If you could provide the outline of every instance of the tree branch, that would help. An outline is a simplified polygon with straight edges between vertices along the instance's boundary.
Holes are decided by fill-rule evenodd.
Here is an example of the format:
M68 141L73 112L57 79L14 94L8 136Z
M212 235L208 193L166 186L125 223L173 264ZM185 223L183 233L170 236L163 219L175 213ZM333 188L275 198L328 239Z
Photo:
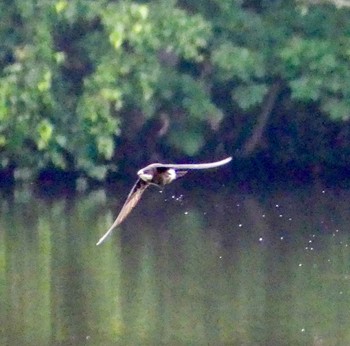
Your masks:
M277 83L273 84L267 96L266 101L263 106L260 116L258 117L256 125L252 132L252 134L245 144L242 150L241 154L243 157L248 156L256 149L261 141L262 136L270 115L272 111L277 97L280 89L280 82L275 82Z

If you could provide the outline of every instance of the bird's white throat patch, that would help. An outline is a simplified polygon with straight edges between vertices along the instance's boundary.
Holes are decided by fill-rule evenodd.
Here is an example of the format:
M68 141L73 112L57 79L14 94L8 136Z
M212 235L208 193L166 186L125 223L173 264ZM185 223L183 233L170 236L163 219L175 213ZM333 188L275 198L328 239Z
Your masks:
M168 169L168 172L167 170L169 177L169 182L171 182L176 179L176 171L173 169Z
M143 169L142 169L137 172L138 175L143 181L148 182L152 180L153 179L153 175L152 174L148 174L143 171Z

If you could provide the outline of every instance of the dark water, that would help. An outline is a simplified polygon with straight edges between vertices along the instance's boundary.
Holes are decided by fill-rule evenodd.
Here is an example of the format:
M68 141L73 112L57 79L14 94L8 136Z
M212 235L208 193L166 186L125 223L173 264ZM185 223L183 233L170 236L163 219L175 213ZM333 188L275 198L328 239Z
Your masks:
M254 345L350 345L350 191L329 189L317 186L294 190L247 194L231 191L223 186L211 192L200 190L188 192L179 184L160 194L156 189L147 191L142 201L122 227L102 246L96 247L95 243L111 223L123 199L115 199L101 191L73 198L41 199L26 191L19 191L10 197L2 195L0 204L0 345ZM115 191L115 195L124 198L127 191Z

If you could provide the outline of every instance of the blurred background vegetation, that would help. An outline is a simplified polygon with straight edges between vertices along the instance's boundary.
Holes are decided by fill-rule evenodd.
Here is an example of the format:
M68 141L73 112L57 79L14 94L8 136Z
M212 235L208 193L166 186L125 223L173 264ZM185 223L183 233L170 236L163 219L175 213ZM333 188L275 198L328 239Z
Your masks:
M233 154L236 175L244 180L248 176L284 177L301 178L319 176L343 177L350 173L350 7L349 1L324 1L186 0L133 1L89 0L4 0L0 4L0 165L2 185L22 180L48 181L58 179L75 182L77 178L93 182L104 182L134 174L135 168L153 161L205 161Z

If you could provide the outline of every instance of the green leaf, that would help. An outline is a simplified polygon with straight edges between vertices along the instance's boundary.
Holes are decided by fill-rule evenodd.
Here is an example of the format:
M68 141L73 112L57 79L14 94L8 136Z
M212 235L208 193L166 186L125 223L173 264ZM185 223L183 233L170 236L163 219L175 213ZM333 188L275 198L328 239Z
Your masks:
M330 115L332 119L337 120L342 120L344 121L350 119L350 103L349 99L346 100L338 99L334 97L333 98L329 98L325 100L324 100L323 104L322 109Z
M246 47L235 46L230 43L224 43L214 52L212 58L214 65L216 65L222 73L221 78L226 79L230 79L234 77L241 79L243 81L247 82L255 78L262 78L265 74L265 66L263 56L260 52L254 51Z
M259 105L263 100L268 90L268 86L265 84L253 84L251 85L242 85L234 89L233 94L233 98L243 110L247 110L252 107Z
M323 85L323 81L316 77L312 78L311 76L306 75L298 79L293 80L289 83L292 91L292 97L299 100L306 101L315 101L319 99L321 94L321 89Z
M111 159L113 155L114 151L114 142L112 137L100 136L97 139L97 144L98 152L104 156L104 158L109 159Z
M197 154L202 147L204 143L204 139L203 134L199 131L194 128L192 132L188 129L185 129L182 131L179 129L171 132L169 138L169 142L176 148L180 150L184 153L189 156L193 156Z
M39 136L37 139L37 143L39 150L42 150L47 147L52 137L53 131L53 127L51 123L46 119L44 119L40 121L40 122L37 126L37 132Z

